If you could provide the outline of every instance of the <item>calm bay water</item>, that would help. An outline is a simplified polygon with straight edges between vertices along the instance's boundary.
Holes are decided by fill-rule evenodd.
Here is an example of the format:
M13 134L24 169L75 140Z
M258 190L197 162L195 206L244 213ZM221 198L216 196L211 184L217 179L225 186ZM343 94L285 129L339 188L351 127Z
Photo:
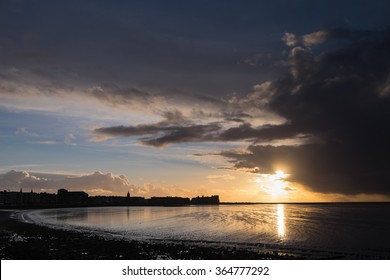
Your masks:
M150 239L196 241L211 241L224 243L251 244L276 244L292 246L347 250L390 250L390 204L256 204L254 205L230 205L208 206L174 207L110 207L55 209L36 210L25 213L26 218L40 224L110 234L132 239Z

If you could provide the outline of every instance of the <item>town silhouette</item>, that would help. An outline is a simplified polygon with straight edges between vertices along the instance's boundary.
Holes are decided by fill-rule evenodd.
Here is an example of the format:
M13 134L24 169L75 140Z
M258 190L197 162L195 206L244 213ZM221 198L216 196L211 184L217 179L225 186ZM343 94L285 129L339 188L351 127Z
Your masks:
M13 207L22 208L44 208L67 207L111 206L175 206L198 205L217 205L220 203L219 199L219 195L205 196L199 196L192 198L172 196L146 198L138 196L131 196L129 191L126 196L89 196L85 191L69 191L63 188L57 191L57 194L53 193L37 193L32 190L29 192L24 192L21 188L19 192L3 190L0 194L0 207L7 208Z

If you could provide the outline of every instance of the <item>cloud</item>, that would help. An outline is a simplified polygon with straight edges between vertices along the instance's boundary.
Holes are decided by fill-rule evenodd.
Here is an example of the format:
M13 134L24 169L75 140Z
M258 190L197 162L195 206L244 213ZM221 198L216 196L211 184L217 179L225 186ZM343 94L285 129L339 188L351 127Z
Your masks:
M277 122L279 118L270 112L258 106L257 96L263 95L264 100L260 102L266 102L267 84L256 85L250 93L246 95L237 94L233 97L228 99L209 96L173 89L159 89L147 90L137 87L121 87L114 83L97 85L89 87L78 86L73 88L64 86L62 83L53 81L49 76L38 77L30 71L17 69L0 71L0 100L3 106L9 110L28 111L37 111L41 113L57 114L74 117L80 116L95 120L115 120L130 119L133 124L140 124L162 118L166 122L172 122L174 117L176 125L185 119L190 119L193 123L228 122L248 122L260 124ZM96 137L96 140L102 140L102 137Z
M31 137L36 137L40 136L36 133L28 131L26 128L20 128L15 131L15 135L19 136L21 135L25 135Z
M11 170L0 178L0 187L1 187L5 189L15 190L13 191L19 190L19 188L48 188L48 181L46 178L42 178L32 175L25 171L19 171Z
M334 31L327 31L321 30L319 31L318 31L300 36L298 36L292 33L286 32L282 38L286 45L291 47L299 45L303 45L307 47L311 47L320 44L333 37L340 34L340 32Z
M58 142L50 140L45 140L47 141L27 141L26 143L36 144L43 145L53 145L58 144Z
M285 187L284 186L283 190L288 192L292 192L296 191L296 189L291 187L287 187L289 186Z
M286 32L282 38L282 39L288 47L289 46L294 46L298 44L300 40L299 39L295 34L288 32Z
M114 84L108 85L103 85L91 87L86 89L86 93L90 96L96 98L102 102L111 106L130 107L128 106L141 108L148 107L148 108L153 107L160 105L164 102L164 97L156 95L150 93L137 88L123 88L118 86Z
M249 122L251 126L258 127L262 125L280 123L282 119L267 109L266 105L272 93L269 89L269 82L262 83L254 86L251 92L244 94L235 93L227 98L221 98L182 91L177 89L146 90L136 87L120 87L114 83L98 85L85 88L80 87L70 88L44 75L38 76L30 71L17 69L9 69L0 74L0 88L3 84L4 90L0 90L0 98L9 109L25 111L37 111L46 113L85 117L94 121L99 120L109 120L110 125L126 118L130 120L130 125L95 128L95 137L90 137L92 141L103 141L115 136L139 136L139 140L142 144L159 147L177 143L203 141L226 141L218 135L218 131L222 133L224 129L236 127ZM64 140L64 144L72 144L74 134L68 134ZM149 123L160 119L160 122Z
M175 110L162 113L164 119L158 123L145 125L128 126L103 127L94 129L94 133L102 135L104 140L105 137L118 136L123 136L127 137L136 136L144 136L139 138L142 144L157 147L162 147L169 144L177 143L206 141L213 138L213 133L221 129L220 125L216 123L206 124L207 125L195 124L184 116L180 111Z
M135 136L144 136L139 138L141 143L148 146L159 147L163 147L167 145L192 142L224 142L248 140L258 142L266 142L276 138L281 139L287 139L299 142L307 136L299 134L293 127L289 128L287 126L282 129L278 126L270 125L265 125L254 129L251 124L245 122L237 126L229 128L224 128L222 123L212 123L204 125L187 124L179 125L164 125L160 123L149 125L127 126L106 127L94 129L94 133L101 134L103 140L113 136L124 136L128 137Z
M125 175L114 175L112 172L104 173L97 171L93 173L84 175L73 175L34 173L34 175L26 171L18 171L12 170L4 174L0 175L0 190L19 191L21 188L24 192L32 190L35 192L47 192L56 193L59 188L64 188L70 191L85 191L91 196L96 196L100 195L109 196L125 196L129 190L131 196L141 196L145 197L158 196L175 196L192 197L199 194L193 191L173 185L165 186L156 186L147 182L141 186L137 186L131 183Z
M304 35L302 37L303 44L306 46L312 46L323 43L324 42L328 39L330 38L331 34L330 32L321 30L322 31L319 31Z
M175 196L188 197L192 197L194 196L193 191L173 185L174 186L162 186L158 187L154 185L149 183L146 183L141 186L134 186L130 190L131 195L136 196L148 197L155 196Z
M42 192L47 190L51 190L55 191L61 188L65 188L69 190L78 191L85 191L91 194L105 194L109 193L117 195L125 195L129 189L133 187L125 176L121 175L119 176L109 173L104 174L98 171L90 174L79 176L59 175L53 176L53 174L39 174L33 175L26 171L18 171L12 170L0 177L0 188L7 190L7 189L17 191L21 188L25 191L32 189L36 192Z
M88 87L80 87L82 86L73 87L65 86L69 83L60 82L54 77L46 73L38 75L31 70L11 68L5 69L0 69L0 97L4 98L4 103L10 107L17 107L19 99L27 99L31 98L33 102L29 102L27 108L35 110L46 111L52 111L72 103L76 105L81 102L96 106L92 101L98 101L104 106L122 108L130 108L134 109L139 108L143 109L155 107L164 104L164 97L153 95L147 92L137 88L120 87L114 84L105 84ZM74 111L78 106L73 106Z
M124 195L126 194L131 185L127 178L122 175L118 176L111 173L107 173L105 174L97 171L92 174L82 176L72 177L65 178L57 182L58 185L62 185L64 188L75 189L81 189L85 191L100 189L109 190L114 193L118 194L122 193Z
M189 142L197 142L208 141L214 138L213 133L221 128L218 124L198 125L188 125L184 126L168 125L161 123L156 123L158 124L131 126L124 126L100 128L94 130L95 133L112 136L129 136L152 135L140 138L141 142L145 145L157 147L162 147L169 144Z
M187 93L176 92L170 93L164 93L165 103L161 103L154 109L163 119L168 120L168 114L175 114L176 124L181 124L190 122L198 124L209 124L213 122L225 123L229 126L244 122L250 122L259 125L263 124L280 123L280 118L265 108L262 104L267 103L267 97L270 93L267 88L267 82L254 86L252 91L247 94L234 93L226 98L217 98L206 96ZM261 100L255 97L261 97Z
M66 135L64 139L64 143L68 145L75 145L72 141L76 139L76 137L71 133L70 133Z
M344 43L353 41L358 43L362 40L370 40L374 37L381 37L383 33L382 31L356 30L352 30L343 28L334 28L336 29L321 30L306 34L302 35L297 35L293 33L286 32L282 38L286 45L290 47L302 46L306 48L312 48L325 42L332 40L344 40Z
M94 138L97 141L107 140L105 139L118 136L133 137L137 137L142 144L155 147L162 147L168 145L189 142L213 142L247 140L256 138L266 140L270 138L267 134L274 130L272 124L279 124L284 122L284 119L277 116L268 109L268 105L273 93L269 88L270 82L266 82L253 87L253 91L245 95L235 96L226 101L214 102L214 107L206 114L205 110L191 111L187 116L181 111L176 109L169 111L165 111L160 113L163 118L160 122L149 124L142 124L134 126L123 126L102 127L94 129L93 132L98 135ZM295 137L295 135L287 134L286 137Z
M286 123L251 132L250 126L241 128L245 134L249 132L261 137L267 136L275 140L294 135L306 135L311 141L295 146L265 146L254 142L245 152L227 151L220 153L234 164L235 169L256 170L260 173L270 173L282 165L291 176L287 179L310 187L315 191L327 193L357 194L361 193L374 194L390 194L390 178L388 174L390 163L386 155L390 153L390 131L387 127L390 120L390 97L383 93L389 83L390 55L388 51L390 47L390 29L378 32L350 32L344 44L334 49L330 49L318 56L314 56L308 49L301 47L294 47L291 51L288 62L289 72L272 82L269 87L274 92L268 103L269 109L286 119ZM232 135L240 133L236 128ZM288 39L292 46L293 37Z

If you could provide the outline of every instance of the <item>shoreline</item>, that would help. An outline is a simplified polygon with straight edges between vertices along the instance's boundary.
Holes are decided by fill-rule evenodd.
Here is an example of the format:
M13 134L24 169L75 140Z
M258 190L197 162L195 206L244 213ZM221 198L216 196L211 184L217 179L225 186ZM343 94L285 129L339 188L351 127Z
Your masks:
M116 260L120 259L135 260L171 259L202 260L211 260L215 259L224 260L234 259L238 260L259 260L318 259L390 259L390 254L371 254L352 252L333 252L315 249L303 248L289 248L276 245L240 246L236 244L227 245L214 242L163 240L130 240L112 237L108 239L98 233L74 231L63 229L56 229L36 224L21 221L16 217L22 210L0 210L0 258L18 260L82 260Z

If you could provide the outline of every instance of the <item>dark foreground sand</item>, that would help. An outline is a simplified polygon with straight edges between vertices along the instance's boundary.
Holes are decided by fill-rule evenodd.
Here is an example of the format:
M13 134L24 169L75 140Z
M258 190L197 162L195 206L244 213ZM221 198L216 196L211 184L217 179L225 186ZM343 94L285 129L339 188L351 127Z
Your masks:
M0 211L0 259L44 260L57 259L87 259L91 260L102 259L189 259L193 260L200 259L304 259L370 259L374 257L367 255L307 250L287 248L267 248L262 244L257 247L229 246L212 243L169 241L136 241L122 240L113 238L109 240L96 234L69 231L54 229L20 221L14 217L15 212L9 211ZM389 258L390 256L383 255L378 258Z

